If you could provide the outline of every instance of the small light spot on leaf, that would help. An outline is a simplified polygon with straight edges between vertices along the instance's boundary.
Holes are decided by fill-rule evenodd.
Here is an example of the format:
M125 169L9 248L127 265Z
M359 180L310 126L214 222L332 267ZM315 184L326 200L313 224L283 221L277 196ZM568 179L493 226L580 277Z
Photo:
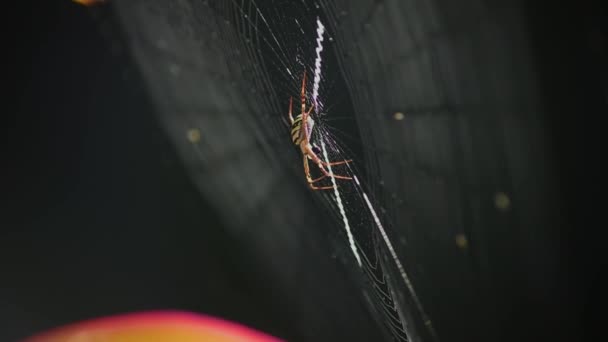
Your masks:
M506 194L502 192L497 192L494 197L494 201L496 208L502 211L506 211L510 209L511 202L510 199L507 194Z
M194 128L187 130L187 138L190 142L194 144L199 142L201 137L200 130L195 128Z
M466 249L468 246L468 240L464 234L457 234L455 237L455 242L457 246L461 249Z
M404 119L404 114L401 112L395 112L393 116L395 120L400 121Z

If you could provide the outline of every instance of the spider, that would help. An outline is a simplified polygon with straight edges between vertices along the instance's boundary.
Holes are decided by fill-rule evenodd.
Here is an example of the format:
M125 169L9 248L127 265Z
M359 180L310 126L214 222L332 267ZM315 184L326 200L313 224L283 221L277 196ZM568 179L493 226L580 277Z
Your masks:
M326 170L324 166L330 166L344 164L351 162L353 160L344 160L330 163L323 161L318 157L317 153L320 153L320 149L309 142L314 125L314 121L310 115L314 108L314 103L306 112L305 108L306 104L306 94L305 90L306 84L306 70L304 72L301 89L301 113L294 119L292 114L293 98L290 96L289 111L289 120L291 124L291 134L293 143L299 146L303 157L303 165L306 178L311 189L316 190L333 189L333 186L314 186L315 183L327 177L332 177L340 179L351 180L352 177L331 174ZM323 174L323 175L315 179L311 178L308 160L310 159L315 163Z

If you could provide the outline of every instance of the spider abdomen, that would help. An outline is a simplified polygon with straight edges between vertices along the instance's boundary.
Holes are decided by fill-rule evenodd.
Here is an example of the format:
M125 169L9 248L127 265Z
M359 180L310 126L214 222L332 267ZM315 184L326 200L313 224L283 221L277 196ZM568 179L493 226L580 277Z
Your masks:
M293 123L291 127L291 134L292 140L294 144L298 145L305 139L305 135L303 134L302 125L302 114L295 117ZM306 131L307 129L307 135L309 138L314 125L314 121L309 114L307 117Z

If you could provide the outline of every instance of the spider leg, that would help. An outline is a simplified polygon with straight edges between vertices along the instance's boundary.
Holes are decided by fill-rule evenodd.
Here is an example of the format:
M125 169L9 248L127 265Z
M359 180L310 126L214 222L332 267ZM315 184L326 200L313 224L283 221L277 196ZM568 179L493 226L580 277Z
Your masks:
M289 113L288 113L290 124L293 125L294 121L292 113L292 105L293 99L294 98L290 97L289 108Z
M309 155L313 161L317 164L318 167L325 176L329 177L333 177L339 179L351 180L353 178L351 177L345 176L333 174L334 173L330 174L323 166L323 162L308 146L304 146L303 149L303 154ZM337 163L341 163L343 162L339 162Z
M314 108L314 103L312 103L311 106L306 114L307 116L310 115L310 114Z
M310 188L314 190L326 190L333 189L333 186L324 186L318 187L311 184L309 184Z
M310 188L314 190L320 190L333 189L333 186L323 186L319 187L312 184L318 181L327 177L326 175L323 175L315 179L311 179L308 161L308 157L305 153L303 156L303 162L305 174Z
M309 167L308 158L306 155L307 154L303 154L303 161L304 169L307 180L309 183L313 183L318 181L322 179L328 177L325 175L323 175L315 179L311 179L310 171Z
M326 166L331 166L345 164L352 162L352 158L351 160L346 160L335 162L330 162L328 163L324 161L321 161L322 164Z
M352 177L337 175L333 173L330 174L323 166L323 165L319 163L317 165L322 172L323 172L325 176L332 177L337 179L352 180Z
M311 183L315 183L327 177L327 175L323 175L315 179L308 179L308 182Z

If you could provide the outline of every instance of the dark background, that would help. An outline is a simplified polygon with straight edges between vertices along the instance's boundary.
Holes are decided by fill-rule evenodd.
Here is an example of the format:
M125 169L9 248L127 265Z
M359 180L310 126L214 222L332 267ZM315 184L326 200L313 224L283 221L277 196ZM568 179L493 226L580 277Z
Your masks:
M606 303L606 296L600 289L606 287L605 278L602 274L607 265L606 258L601 251L605 234L600 227L604 220L601 196L604 187L602 162L597 159L602 153L602 115L608 112L608 38L606 20L608 13L600 1L584 1L566 6L543 1L528 1L526 5L523 19L527 22L537 68L537 74L542 90L542 101L545 111L544 124L555 150L551 158L555 160L554 176L559 180L557 194L559 198L561 221L553 228L561 234L561 249L560 264L562 268L561 287L566 290L552 300L553 310L543 313L544 308L538 312L540 319L557 315L566 319L557 325L545 325L544 329L551 332L554 339L559 340L569 339L584 341L593 340L604 334L600 330L604 320L599 313Z
M246 251L227 232L213 210L193 186L159 124L130 56L104 38L102 27L81 7L64 0L4 11L8 62L4 63L6 105L3 137L2 190L4 201L0 235L0 339L10 341L36 331L88 317L155 308L173 308L197 310L240 321L281 336L289 335L290 324L272 304L272 295L248 264ZM544 120L557 150L555 173L560 180L564 217L564 264L568 293L563 303L553 303L573 325L567 330L581 340L588 340L599 330L604 286L599 277L605 265L600 254L604 239L600 180L604 177L600 166L605 156L601 123L607 113L605 12L591 2L580 2L574 7L556 7L537 2L527 8L525 20L529 21L547 110L552 116ZM545 327L556 331L555 338L568 337L557 327Z
M0 227L0 341L10 341L44 329L82 319L123 312L164 308L196 310L244 322L272 332L277 326L268 312L270 296L249 270L241 248L227 234L217 216L190 181L158 122L133 65L124 51L113 50L94 17L83 7L67 1L41 3L34 7L23 6L10 12L18 26L7 26L11 49L6 50L10 60L5 65L8 107L2 140L3 151L2 194L5 199Z
M601 228L605 219L601 197L604 188L602 158L603 135L602 116L608 112L608 36L606 21L608 13L600 1L584 1L572 6L551 5L542 1L537 3L531 1L528 8L532 39L536 46L536 58L543 91L543 99L547 110L546 126L556 147L556 174L560 182L560 200L563 204L564 221L561 225L563 233L563 265L567 270L568 278L563 280L569 290L560 309L571 319L573 330L573 339L583 341L592 340L603 334L599 329L605 321L599 313L606 304L606 295L601 289L607 287L604 274L607 264L602 245L606 235ZM564 336L559 334L561 327L556 327L556 338L561 340Z

